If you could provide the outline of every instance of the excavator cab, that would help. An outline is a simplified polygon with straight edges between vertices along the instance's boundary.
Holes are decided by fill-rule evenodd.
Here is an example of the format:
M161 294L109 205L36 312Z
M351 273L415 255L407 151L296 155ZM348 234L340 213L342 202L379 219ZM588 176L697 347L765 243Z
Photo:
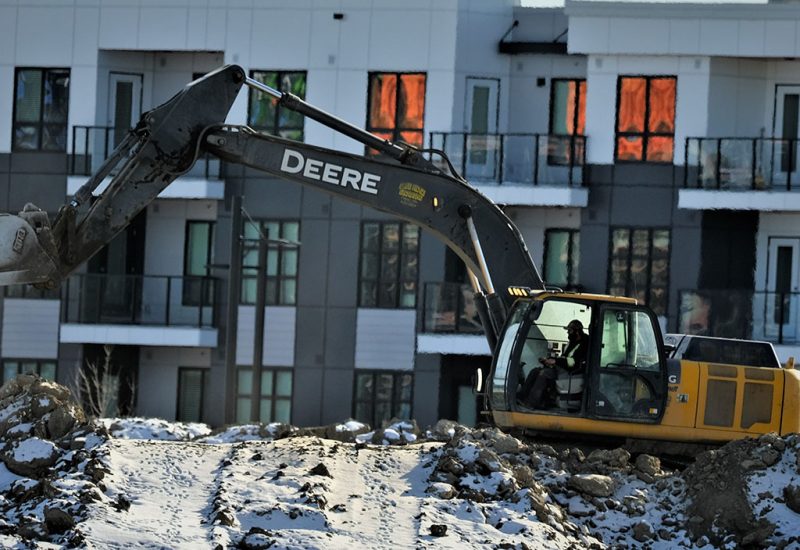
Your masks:
M667 400L668 372L659 324L653 313L632 299L574 293L539 292L516 301L510 312L496 350L487 395L494 420L501 426L559 429L559 417L610 420L643 423L658 423L663 416ZM585 363L569 371L558 367L545 398L534 404L529 399L530 384L526 384L536 369L551 368L541 365L544 358L562 356L568 345L566 326L575 320L581 321L588 344Z

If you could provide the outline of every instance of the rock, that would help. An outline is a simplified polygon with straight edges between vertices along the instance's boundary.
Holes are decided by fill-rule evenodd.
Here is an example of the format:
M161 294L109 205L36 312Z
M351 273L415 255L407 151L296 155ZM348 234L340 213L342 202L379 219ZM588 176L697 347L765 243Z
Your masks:
M497 472L501 470L501 463L499 458L496 453L495 453L489 449L484 448L479 451L476 463L479 467L483 469L485 473L492 472Z
M49 532L54 533L63 533L75 526L75 520L68 512L58 507L51 507L46 505L44 509L44 515L45 523Z
M438 462L437 469L438 471L447 472L452 474L456 476L461 476L464 472L464 467L462 463L456 458L450 455L446 455Z
M501 454L511 454L519 452L522 448L522 445L520 441L511 435L503 434L491 441L491 445L496 453Z
M31 383L30 390L31 394L41 394L49 396L62 403L72 400L72 396L70 390L64 386L35 376L35 380Z
M768 448L760 453L760 458L764 465L768 467L773 465L777 463L781 458L781 453L777 449L773 448Z
M597 474L575 474L569 478L568 485L582 493L595 497L608 497L612 495L615 488L615 484L612 478Z
M0 400L4 400L18 395L30 387L37 377L35 375L27 374L22 374L5 383L0 389Z
M56 462L60 455L60 450L56 445L49 441L33 437L12 444L3 454L2 458L8 469L15 474L35 478L42 477L52 465Z
M586 459L587 462L599 462L615 468L623 468L628 465L631 455L627 450L620 448L611 450L599 449L592 451Z
M633 525L633 537L636 541L640 542L644 542L653 539L655 535L654 531L652 527L648 522L644 521L640 521Z
M324 476L332 478L333 477L327 467L323 463L319 463L309 471L310 475L315 475Z
M512 468L512 474L520 488L529 488L534 486L536 482L531 468L523 464L518 464Z
M767 539L771 536L775 526L768 525L751 532L744 536L741 541L741 546L746 547L752 545L758 547L764 547Z
M47 422L47 428L51 438L58 439L66 435L75 425L80 420L82 420L76 410L68 406L61 406L52 411Z
M661 470L661 464L659 458L645 454L641 454L636 458L635 467L641 472L654 477L660 474Z
M787 485L783 490L783 497L785 501L787 507L797 514L800 514L800 487L793 485Z
M447 530L447 526L442 524L432 524L430 527L431 536L437 537L441 537L446 536Z
M245 536L239 543L238 547L247 550L264 550L273 546L274 542L271 532L259 527L255 526L250 528L250 529Z
M451 420L441 419L433 426L428 431L428 437L431 439L441 441L445 441L449 440L455 436L457 432L464 430L458 423Z
M40 395L32 397L30 409L34 417L39 418L43 417L45 415L61 405L61 403L47 395Z
M426 489L426 493L434 494L436 496L442 499L452 499L457 495L457 491L454 486L446 483L437 482L432 484Z
M220 510L216 515L214 521L219 523L222 525L230 527L235 526L236 522L234 515L230 511L226 510Z

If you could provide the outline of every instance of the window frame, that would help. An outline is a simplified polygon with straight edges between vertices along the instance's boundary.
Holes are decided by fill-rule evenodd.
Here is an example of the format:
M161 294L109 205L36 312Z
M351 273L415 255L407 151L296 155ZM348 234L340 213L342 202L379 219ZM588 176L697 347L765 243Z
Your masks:
M269 243L267 249L267 255L271 251L277 251L278 256L275 276L265 275L268 284L274 278L275 284L275 291L273 296L270 295L268 285L265 302L267 306L296 306L300 275L300 245L290 247L297 251L297 264L295 268L295 276L283 275L284 253L289 247L284 247L276 243ZM242 281L239 299L239 305L255 305L255 289L253 289L253 301L245 300L246 292L246 284L252 282L257 285L258 275L256 266L246 266L244 262L246 253L251 251L242 246L241 275ZM297 234L299 238L301 227L301 222L300 218L286 219L267 218L263 219L243 220L241 234L244 238L246 224L251 223L257 223L261 233L265 233L267 224L278 223L281 231L279 235L266 235L270 239L279 239L283 238L285 226L292 223L297 224ZM293 301L286 301L281 293L282 283L287 280L294 280L295 293ZM255 275L245 274L246 270L254 271Z
M398 414L400 406L406 402L409 406L409 412L408 419L412 419L414 415L414 386L415 378L413 370L356 369L354 372L353 385L352 415L355 420L365 422L357 416L359 403L368 403L371 408L371 417L367 423L374 428L378 426L376 419L376 405L379 401L376 392L378 377L382 375L392 375L392 384L390 406L391 413L388 419L399 418ZM370 400L359 399L358 394L359 376L372 376L372 394ZM399 399L402 376L410 376L410 392L408 400Z
M677 112L677 75L670 75L661 74L657 75L618 75L617 82L617 91L614 128L614 163L633 164L640 163L660 165L672 165L675 160L675 135ZM645 91L645 110L643 115L645 128L642 133L636 132L625 132L619 130L619 124L622 84L623 79L644 79L646 84ZM650 98L651 80L668 79L675 81L675 102L673 106L673 133L653 132L649 130L650 108L651 103ZM647 160L648 145L650 137L672 137L672 158L668 161L657 161ZM642 159L635 160L619 159L619 140L626 137L642 137Z
M265 133L286 139L292 138L283 138L281 131L300 131L300 139L294 141L304 142L305 138L305 116L301 115L301 125L297 127L293 126L280 127L280 117L281 111L288 108L281 105L276 100L274 118L273 122L271 126L264 126L252 124L251 122L253 95L257 93L267 95L262 92L252 89L248 89L247 122L249 127L259 132ZM288 69L273 70L271 69L250 69L249 74L250 78L261 82L258 77L259 74L274 74L277 76L276 80L280 83L282 76L288 74L299 74L303 75L305 91L300 99L305 100L305 96L307 92L308 78L308 71L301 69L292 70Z
M422 233L419 226L410 222L389 220L362 220L360 227L359 243L357 304L360 308L383 309L416 309L419 299L419 269L421 238ZM397 278L393 281L396 285L397 289L392 305L380 305L380 285L387 281L382 279L381 272L382 261L384 252L384 227L390 224L399 226L398 261ZM403 247L405 230L406 226L414 226L417 230L417 245L415 254L417 263L416 276L414 280L414 305L401 305L401 299L403 282L411 282L402 278L403 266L403 259L408 256ZM366 279L363 275L364 254L375 254L364 250L364 231L365 225L378 224L379 230L377 255L378 259L378 274L376 279ZM366 282L374 282L376 286L376 297L374 305L364 304L363 300L362 285Z
M282 422L287 424L291 424L293 409L292 405L295 387L294 378L294 370L290 367L262 367L260 370L262 376L266 373L270 373L272 378L272 393L268 395L264 395L264 384L261 385L261 393L259 397L259 422L262 416L261 400L268 397L271 401L268 420L263 423ZM250 372L251 384L253 383L253 366L239 365L236 369L236 378L234 411L237 412L240 398L252 399L252 392L246 393L240 392L239 383L239 373L245 371ZM287 396L277 394L277 379L278 373L288 373L290 378L291 385L290 390L290 394ZM276 420L276 405L279 400L289 403L289 416L285 421L281 420ZM236 418L237 422L241 423L240 419ZM252 422L249 419L243 422Z
M36 370L35 374L47 380L57 382L58 378L58 359L48 359L20 358L6 357L2 358L3 374L3 378L0 384L1 385L6 382L5 377L5 368L7 363L17 363L17 373L15 377L23 374L22 369L23 363L36 363ZM41 372L43 362L44 363L54 364L54 373L52 379L42 377Z
M64 130L64 149L42 149L43 129L46 125L55 126L61 126L62 124L44 123L44 109L46 76L48 72L62 71L66 73L67 80L71 80L71 67L44 67L16 66L14 73L12 100L13 104L11 124L11 151L15 153L33 153L37 152L56 153L66 153L69 145L69 105L70 87L68 82L66 89L66 119L63 124ZM37 147L33 149L21 148L17 146L16 131L18 123L17 118L17 90L19 74L24 71L39 71L41 75L41 82L39 112L39 118L37 122L20 123L25 126L36 126L38 130L38 138Z
M202 367L178 367L178 375L177 394L175 420L181 422L203 422L206 391L206 387L209 377L209 369ZM183 388L182 381L182 372L195 371L200 372L201 376L200 399L200 412L198 420L189 420L181 418L182 392Z
M664 311L660 312L653 310L657 316L668 316L669 310L670 273L672 244L672 234L671 227L667 226L641 227L635 226L610 226L609 231L609 247L607 279L606 289L608 294L611 294L612 280L614 265L614 232L618 230L628 230L628 252L626 260L625 295L630 295L632 284L633 232L646 230L648 234L648 241L646 286L644 290L646 298L645 305L652 309L651 305L652 279L653 247L653 235L655 231L667 231L669 238L666 254L667 258L666 275L666 281L663 286L665 298L664 303Z
M182 287L182 305L196 307L201 305L201 301L203 306L209 306L213 305L213 287L210 282L205 282L209 275L210 269L207 264L213 263L214 257L214 242L216 226L216 222L212 220L186 220L184 236L183 276ZM206 253L207 263L205 269L205 273L201 275L189 273L188 265L190 246L190 228L193 224L202 225L207 225L209 238L206 249ZM204 300L198 300L195 295L194 285L199 279L201 287L200 295L203 296L203 289L207 290L206 291Z
M424 147L425 137L425 120L427 92L427 71L368 71L368 83L366 113L366 129L369 133L376 134L391 134L390 141L397 142L401 140L400 134L405 131L420 132L421 138L421 142L420 147ZM421 117L423 125L419 128L403 127L398 127L398 117L400 102L400 97L401 77L407 75L421 75L424 80L424 89L422 111ZM382 75L393 75L397 77L395 96L395 106L394 125L392 128L373 126L371 123L371 111L370 109L375 78ZM365 155L376 155L377 151L365 146Z
M585 134L578 132L579 126L581 97L580 88L580 84L588 82L586 78L574 78L560 77L560 78L551 78L550 95L549 114L548 131L550 135L559 136L581 136ZM554 108L556 96L556 84L559 82L572 82L576 84L576 92L574 101L573 133L560 133L554 131ZM584 99L584 108L585 106L585 98Z
M567 267L567 282L564 289L574 289L580 286L578 273L573 273L573 256L576 246L575 242L576 236L579 238L581 232L579 228L549 228L545 230L543 251L542 274L545 278L545 282L548 283L547 278L548 256L550 245L550 241L549 236L554 233L565 232L568 234ZM577 250L578 248L578 260L580 260L580 248L578 243Z

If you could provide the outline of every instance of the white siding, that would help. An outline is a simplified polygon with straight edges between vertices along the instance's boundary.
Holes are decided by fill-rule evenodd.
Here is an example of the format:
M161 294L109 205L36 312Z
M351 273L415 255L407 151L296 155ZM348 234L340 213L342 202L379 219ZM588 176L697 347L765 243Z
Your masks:
M211 361L211 349L186 349L159 347L142 349L139 360L139 370L137 384L137 403L136 414L148 417L157 417L171 420L175 418L177 404L178 374L179 367L210 367Z
M550 228L567 229L579 229L581 220L580 208L508 208L506 212L517 227L522 235L534 263L541 270L543 266L543 260L545 237L545 231Z
M1 352L3 357L18 358L57 359L58 355L60 302L56 300L18 299L8 298L4 300Z
M292 307L270 306L265 308L264 340L263 349L263 366L278 366L282 367L293 366L296 325L296 308ZM240 306L238 312L238 320L236 362L239 365L252 365L253 359L255 316L255 306Z
M355 367L363 369L413 370L414 362L416 310L368 309L360 308L357 313Z
M615 56L590 56L587 66L587 105L586 110L587 162L597 164L613 164L616 115L617 82L620 75L677 75L677 84L674 159L676 166L684 163L685 137L706 136L708 113L709 83L709 64L707 58L685 58L674 56Z

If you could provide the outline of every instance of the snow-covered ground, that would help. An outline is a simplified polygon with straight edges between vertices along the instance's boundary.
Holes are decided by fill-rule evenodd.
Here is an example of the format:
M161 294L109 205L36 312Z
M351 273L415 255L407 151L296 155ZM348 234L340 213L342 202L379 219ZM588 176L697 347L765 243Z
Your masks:
M800 548L800 436L772 436L732 443L702 456L684 472L665 471L656 457L630 454L623 449L599 449L586 454L577 448L556 449L540 441L520 441L495 429L472 429L443 421L425 432L406 421L375 431L354 421L309 430L279 424L235 426L214 433L208 426L149 419L109 419L87 424L80 415L61 425L53 419L67 416L53 404L67 400L52 386L30 381L28 386L0 390L0 433L4 437L0 467L0 548L252 548L556 548L722 548L755 547ZM40 393L52 396L45 404Z

